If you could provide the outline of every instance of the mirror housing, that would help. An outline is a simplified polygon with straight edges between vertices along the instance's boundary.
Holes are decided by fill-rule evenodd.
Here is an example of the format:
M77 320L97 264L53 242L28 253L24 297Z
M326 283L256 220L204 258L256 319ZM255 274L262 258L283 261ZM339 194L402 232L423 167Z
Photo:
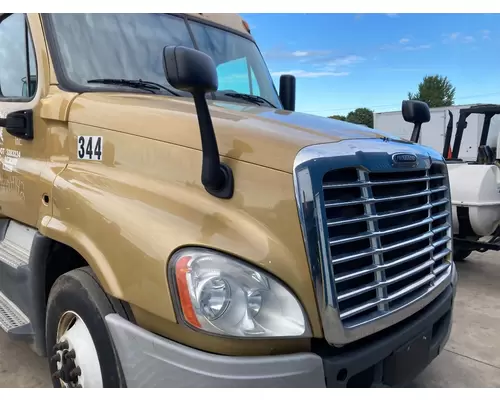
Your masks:
M205 95L218 89L218 80L216 66L211 57L205 53L194 49L182 46L166 46L163 50L163 65L166 78L170 85L176 89L191 93L194 99L198 120L201 138L202 156L202 167L201 180L207 192L217 197L227 199L233 197L234 187L234 180L231 168L227 165L220 162L219 152L212 121Z
M203 93L204 96L207 93L216 91L218 87L218 80L216 66L211 57L205 53L194 49L182 46L168 46L164 48L164 68L167 80L173 88L191 93Z
M422 101L414 100L404 100L402 103L402 111L403 117L406 122L414 123L420 123L418 124L426 123L430 121L430 110L428 104Z
M295 111L296 86L296 80L295 76L291 75L280 75L279 97L284 109L288 111Z
M414 100L404 100L402 103L402 114L405 121L409 122L414 124L414 128L410 140L418 144L421 130L421 125L430 121L431 116L430 111L428 104L422 101Z

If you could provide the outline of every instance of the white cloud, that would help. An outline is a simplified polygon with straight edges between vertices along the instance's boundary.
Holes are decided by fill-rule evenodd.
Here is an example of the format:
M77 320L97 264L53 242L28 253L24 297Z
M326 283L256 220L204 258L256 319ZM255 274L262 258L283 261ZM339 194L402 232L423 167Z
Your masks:
M443 42L445 44L456 40L460 37L461 33L459 32L452 32L454 33L445 34L441 35L444 37Z
M428 49L432 47L430 44L421 44L423 45L413 46L406 46L402 49L409 51L413 51L417 50Z
M399 17L399 14L392 13L388 13L385 15L391 18L395 18Z
M298 50L289 53L296 63L297 62L305 67L294 67L290 66L291 70L272 71L271 75L275 77L285 74L290 74L300 78L338 77L350 75L350 72L345 69L354 64L359 63L366 60L362 57L357 55L350 55L333 58L324 56L331 51L327 51L315 50L311 51ZM305 63L312 66L314 68L310 69L304 65ZM310 55L318 55L319 57L311 59Z
M444 37L443 42L444 44L448 44L453 42L462 43L468 44L473 43L476 41L475 37L470 35L465 35L465 37L462 33L458 32L452 32L454 33L445 34L441 35ZM481 31L484 39L486 35L487 38L489 38L489 31L483 30L485 31Z
M399 72L424 72L430 70L426 68L417 68L397 67L385 67L383 68L379 68L380 71Z
M380 45L380 50L394 50L398 48L398 45L392 44L385 44L381 46Z
M463 43L468 44L473 43L477 40L474 36L470 35L465 35L465 37L462 33L458 32L454 32L452 33L443 33L443 42L444 44L455 43ZM486 30L482 30L481 33L483 39L489 39L489 37L490 31Z
M292 52L292 55L298 57L303 57L308 55L309 53L306 51L296 51Z
M305 57L318 56L327 55L331 53L331 51L329 50L316 50L306 51L298 50L291 53L291 55L295 57Z
M325 56L331 53L331 50L297 50L293 51L279 50L270 50L263 53L264 57L270 59L288 59L295 58L314 57Z
M386 44L380 47L381 50L401 50L410 51L428 49L432 47L432 45L431 44L409 45L406 44L410 42L410 39L406 38L402 38L396 43L390 44Z
M362 57L355 55L347 55L349 56L340 57L326 62L325 65L327 67L332 67L345 66L354 64L362 62L366 59Z
M313 78L329 76L345 76L349 75L349 72L345 72L323 71L315 71L295 70L291 70L289 71L280 71L272 72L271 75L275 77L278 77L284 74L288 74L293 75L298 78Z
M490 39L490 32L491 34L490 30L486 30L486 29L481 31L482 37L485 41L486 40Z

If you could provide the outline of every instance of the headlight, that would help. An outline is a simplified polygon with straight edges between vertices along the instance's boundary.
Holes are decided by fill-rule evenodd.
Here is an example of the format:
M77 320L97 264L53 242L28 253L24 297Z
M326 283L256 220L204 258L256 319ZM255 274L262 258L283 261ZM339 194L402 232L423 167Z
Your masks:
M185 322L195 328L219 335L241 337L289 337L310 336L310 331L305 315L299 302L291 292L275 279L234 258L209 250L192 248L179 250L171 259L168 266L170 283L174 285L174 299L178 307L177 311Z

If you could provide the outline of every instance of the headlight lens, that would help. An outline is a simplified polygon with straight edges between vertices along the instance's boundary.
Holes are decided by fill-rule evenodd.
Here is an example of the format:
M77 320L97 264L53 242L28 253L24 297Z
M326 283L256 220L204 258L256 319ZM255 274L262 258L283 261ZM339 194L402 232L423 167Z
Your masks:
M305 315L299 302L291 292L275 279L234 258L209 250L192 248L179 250L169 261L169 278L175 286L177 297L176 302L179 306L179 312L186 323L198 329L221 335L240 337L289 337L310 336L310 331Z

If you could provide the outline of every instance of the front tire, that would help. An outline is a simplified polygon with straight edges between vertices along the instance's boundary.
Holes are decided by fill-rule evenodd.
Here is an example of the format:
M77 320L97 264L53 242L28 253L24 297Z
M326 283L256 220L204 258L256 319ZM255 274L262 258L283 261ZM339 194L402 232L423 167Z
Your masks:
M46 347L49 360L49 367L54 387L96 387L113 388L126 386L119 360L105 322L105 315L112 313L118 313L122 316L127 315L120 302L109 297L100 286L96 277L88 266L74 270L60 276L55 282L50 291L47 307L46 318Z

